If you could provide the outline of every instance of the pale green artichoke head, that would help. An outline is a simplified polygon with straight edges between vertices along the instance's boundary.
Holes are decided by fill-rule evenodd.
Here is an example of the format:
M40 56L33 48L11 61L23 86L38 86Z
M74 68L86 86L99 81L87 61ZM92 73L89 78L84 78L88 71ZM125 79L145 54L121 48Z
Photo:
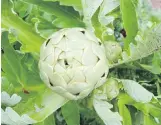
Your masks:
M117 62L117 60L121 57L122 49L119 43L112 41L108 41L104 42L104 44L106 52L106 56L109 62Z
M106 80L109 68L104 49L104 46L101 45L99 40L91 33L84 29L80 28L72 28L68 29L63 29L55 33L46 41L43 44L40 51L40 57L39 66L41 79L46 83L46 85L54 91L63 96L69 99L75 100L86 97L93 89L98 87L103 84Z

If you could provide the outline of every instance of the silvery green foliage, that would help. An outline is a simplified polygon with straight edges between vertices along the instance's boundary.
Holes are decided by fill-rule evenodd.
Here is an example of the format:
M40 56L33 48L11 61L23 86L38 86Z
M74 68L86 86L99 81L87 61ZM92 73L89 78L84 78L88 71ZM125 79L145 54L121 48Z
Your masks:
M132 43L130 43L129 48L129 54L127 51L123 51L121 54L121 58L118 58L118 62L114 63L108 66L111 67L109 68L114 67L121 64L126 63L140 59L148 56L149 55L150 55L155 52L161 49L161 34L160 36L161 28L161 23L156 25L155 25L150 28L143 33L139 32L138 33L135 38L137 44L136 45Z
M98 115L103 121L105 124L106 125L122 125L121 120L122 122L122 117L120 116L118 112L112 112L111 110L113 107L113 105L107 102L108 98L107 100L107 95L102 93L102 91L98 90L97 93L96 92L94 98L93 103L94 109L95 109Z
M94 29L92 25L91 19L94 14L97 10L103 1L104 0L81 0L83 9L83 16L84 14L83 18L84 17L83 21L85 22L87 28L91 30L95 30Z
M16 94L13 94L11 97L8 93L4 91L2 92L1 93L1 103L8 106L13 106L18 103L20 102L21 98L21 97Z
M113 11L115 9L120 5L120 1L118 0L81 0L82 4L83 12L84 17L83 20L85 23L87 28L93 30L94 30L93 25L92 27L91 19L92 17L99 8L100 8L98 17L99 21L101 24L102 25L107 26L109 24L113 22L113 21L116 17L112 15L109 15L109 13Z
M10 107L7 107L5 110L5 112L1 107L1 124L14 125L26 125L35 123L36 121L31 118L26 114L24 114L21 116Z
M154 97L153 93L150 92L143 87L139 84L136 82L132 80L121 80L121 81L123 85L124 90L128 93L127 94L131 96L135 101L145 103L150 102L153 97Z
M139 28L141 31L145 31L148 30L148 26L149 22L152 23L156 22L160 22L161 20L161 8L157 8L154 6L154 2L155 3L159 2L159 0L145 0L147 1L143 0L139 0L137 6L136 5L136 10L138 18L138 22ZM160 3L156 4L159 5L159 4Z
M103 1L100 7L100 11L98 16L99 20L102 25L106 25L106 26L111 23L112 23L115 18L115 16L111 15L108 14L113 11L115 9L120 5L120 1L118 0L103 0Z
M6 107L4 111L1 107L1 124L14 125L26 125L35 123L36 121L29 117L27 114L23 114L22 116L18 116L20 115L10 107ZM11 97L7 92L3 91L1 94L1 103L6 106L13 106L20 102L21 101L21 97L16 94L13 94Z
M46 85L54 91L63 96L68 98L69 99L74 99L74 100L86 97L93 89L98 87L103 84L106 80L109 68L108 67L108 62L107 62L105 53L104 48L100 43L100 41L91 33L84 29L80 28L71 28L69 29L63 29L55 33L46 41L44 43L41 47L40 54L40 59L39 63L40 73L41 78L46 84Z

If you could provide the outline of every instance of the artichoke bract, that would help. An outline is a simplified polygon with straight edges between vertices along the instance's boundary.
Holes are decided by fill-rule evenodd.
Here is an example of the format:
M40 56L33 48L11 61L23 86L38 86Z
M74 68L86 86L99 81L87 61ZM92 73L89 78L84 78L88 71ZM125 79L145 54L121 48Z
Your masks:
M93 89L98 87L104 83L106 81L109 68L108 65L106 58L104 47L99 40L99 39L94 36L94 34L84 29L80 28L66 28L68 29L63 29L53 34L45 41L41 47L40 54L40 59L39 63L40 75L41 78L48 87L57 93L69 99L74 100L80 99L86 97Z

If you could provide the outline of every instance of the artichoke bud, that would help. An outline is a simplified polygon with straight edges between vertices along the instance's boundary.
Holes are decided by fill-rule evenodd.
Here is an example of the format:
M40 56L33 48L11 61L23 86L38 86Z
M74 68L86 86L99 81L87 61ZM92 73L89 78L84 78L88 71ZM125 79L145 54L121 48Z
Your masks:
M122 49L119 43L110 41L108 41L104 43L106 54L106 56L109 62L114 63L112 62L117 62L120 57L121 57Z
M110 101L111 100L115 98L115 96L116 98L119 93L119 84L117 80L110 78L110 80L109 78L104 86L105 92L106 90L107 97Z
M99 39L95 37L95 35L84 29L80 28L66 28L68 29L63 29L53 34L45 41L41 47L40 54L39 68L40 70L40 76L44 83L51 89L61 95L69 99L74 100L80 99L86 97L93 89L98 87L104 83L106 82L108 71L109 69L105 53L104 46L99 44L100 43Z

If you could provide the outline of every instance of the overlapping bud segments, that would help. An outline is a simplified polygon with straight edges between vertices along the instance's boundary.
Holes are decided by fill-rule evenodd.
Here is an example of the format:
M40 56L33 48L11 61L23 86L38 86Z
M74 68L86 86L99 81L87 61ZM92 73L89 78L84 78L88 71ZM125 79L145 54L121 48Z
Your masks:
M55 33L45 41L41 47L40 53L40 57L39 66L41 79L46 83L46 85L54 91L63 96L69 99L75 100L86 97L93 89L103 84L106 80L108 72L108 65L104 49L99 40L93 34L86 30L81 28L70 28L66 29L63 29Z

